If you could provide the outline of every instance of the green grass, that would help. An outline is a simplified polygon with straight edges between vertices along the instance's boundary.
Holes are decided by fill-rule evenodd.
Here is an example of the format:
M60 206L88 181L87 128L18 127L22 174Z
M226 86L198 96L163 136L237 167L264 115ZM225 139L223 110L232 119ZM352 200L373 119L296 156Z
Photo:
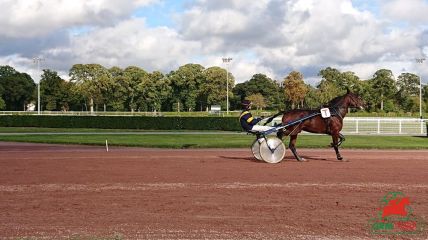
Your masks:
M90 132L99 133L124 132L155 132L153 131L160 132L169 132L172 130L153 130L131 129L108 129L86 128L49 128L29 127L0 127L0 133L92 133ZM189 130L174 130L174 132L185 132ZM220 132L213 130L204 130L204 132Z
M138 130L132 129L134 130L122 129L105 129L83 128L48 128L26 127L0 127L0 133L53 133L74 132L72 133L81 132L85 132L83 133L90 132L117 132L144 131L142 130Z
M134 133L155 132L188 132L191 130L154 130L132 129L109 129L87 128L50 128L28 127L0 127L0 134L3 133L47 133L45 134L52 133L107 133L105 134L112 133ZM223 131L215 130L204 130L198 132L214 132L218 133ZM199 130L194 130L197 131Z
M102 134L92 135L88 134L82 135L77 134L69 135L65 134L19 135L0 135L0 141L10 141L23 142L46 143L74 144L97 145L105 145L106 138L110 146L130 146L147 147L170 148L245 148L249 147L254 139L254 136L242 134L224 134L220 133L218 134L122 134ZM346 141L343 143L342 148L376 149L428 149L428 137L398 136L360 136L355 135L351 136L347 136ZM302 148L327 148L331 141L331 137L323 135L299 135L297 147Z

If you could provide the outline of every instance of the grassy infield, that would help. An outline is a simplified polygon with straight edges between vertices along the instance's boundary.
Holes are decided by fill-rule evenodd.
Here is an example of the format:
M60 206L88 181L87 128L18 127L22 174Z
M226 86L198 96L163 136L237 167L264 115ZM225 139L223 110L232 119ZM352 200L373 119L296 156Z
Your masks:
M171 148L236 148L249 147L255 137L241 133L208 132L194 133L190 134L187 131L170 133L164 131L159 134L147 133L143 131L126 130L86 129L57 129L35 128L0 128L0 133L29 133L25 135L0 135L0 141L36 142L43 143L77 144L100 145L104 145L106 138L110 146L133 146L148 147ZM371 148L382 149L428 149L428 137L404 136L360 136L354 135L348 136L342 147L345 148L360 148L367 149ZM303 148L324 148L331 143L331 137L324 135L313 135L303 134L298 137L297 147ZM72 135L60 133L73 133ZM110 134L116 132L116 134Z

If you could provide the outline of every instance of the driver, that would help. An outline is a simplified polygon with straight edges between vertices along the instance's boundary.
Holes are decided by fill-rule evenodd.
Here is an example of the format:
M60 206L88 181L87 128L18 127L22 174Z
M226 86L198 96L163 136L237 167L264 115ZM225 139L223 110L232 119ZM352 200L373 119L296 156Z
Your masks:
M259 125L255 125L263 119L261 118L254 118L251 113L250 110L251 110L252 102L248 100L243 100L241 103L242 107L242 111L239 118L240 119L240 123L243 129L247 131L256 132L261 132L266 131L271 129L272 127Z

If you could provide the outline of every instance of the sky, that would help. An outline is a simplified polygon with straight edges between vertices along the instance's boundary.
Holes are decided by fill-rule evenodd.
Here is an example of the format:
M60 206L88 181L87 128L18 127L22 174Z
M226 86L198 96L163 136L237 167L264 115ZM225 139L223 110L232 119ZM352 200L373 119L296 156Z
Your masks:
M122 67L137 66L150 72L157 71L168 73L187 63L197 63L205 67L220 66L230 71L238 83L249 80L254 74L263 73L275 80L282 81L292 70L302 72L306 82L314 85L321 80L317 73L325 67L334 67L341 71L352 71L362 79L370 79L377 70L383 68L392 70L396 78L401 72L410 72L422 76L423 83L428 83L428 60L418 64L415 59L428 57L428 0L260 0L256 1L242 0L0 0L0 65L9 65L21 72L27 72L37 81L40 75L34 62L33 57L42 57L41 68L57 71L63 78L68 78L68 73L73 64L97 63L109 68L115 66ZM227 66L221 61L225 56L233 59Z

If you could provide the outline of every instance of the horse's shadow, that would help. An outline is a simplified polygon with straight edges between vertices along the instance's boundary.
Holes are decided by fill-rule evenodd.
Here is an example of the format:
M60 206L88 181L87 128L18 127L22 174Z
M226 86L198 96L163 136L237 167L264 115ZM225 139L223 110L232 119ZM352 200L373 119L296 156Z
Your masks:
M315 157L311 156L301 155L301 157L307 160L320 161L337 162L339 161L335 159L331 159L320 157ZM294 156L287 156L283 159L286 160L291 160L289 161L295 160L297 161Z
M259 163L266 163L262 160L257 160L256 158L252 157L239 157L221 156L217 156L224 159L239 160L244 160ZM302 156L305 159L311 161L317 161L336 162L341 162L335 159L330 159L318 157ZM294 156L285 156L283 160L284 161L294 162L298 162L295 158Z
M238 160L242 160L249 161L257 163L264 163L264 161L260 160L255 159L257 158L251 157L238 157L222 156L217 156L224 159Z

